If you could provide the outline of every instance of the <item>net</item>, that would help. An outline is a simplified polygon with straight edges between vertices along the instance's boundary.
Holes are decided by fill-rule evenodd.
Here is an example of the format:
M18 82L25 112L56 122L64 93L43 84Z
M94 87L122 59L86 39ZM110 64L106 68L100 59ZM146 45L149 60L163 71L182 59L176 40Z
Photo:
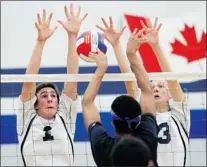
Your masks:
M93 74L44 74L33 74L29 75L1 75L1 81L2 83L21 82L63 82L67 81L74 82L74 81L79 82L86 82L90 81ZM182 72L178 73L170 72L164 72L160 73L148 73L148 76L150 80L172 80L174 79L183 81L184 80L195 80L206 79L206 72ZM134 81L136 80L135 76L131 73L123 73L119 74L115 73L111 73L109 74L105 74L103 81Z
M78 81L78 92L79 96L78 101L76 104L78 113L75 125L76 127L74 137L75 160L74 165L77 166L95 166L91 151L90 145L88 141L88 136L83 124L81 102L89 81L90 81L93 74L80 74L76 75L56 74L43 74L39 75L1 75L1 166L13 166L22 165L20 150L18 143L17 133L16 116L18 109L18 97L20 93L23 82L52 82L56 84L60 92L63 90L63 81L71 82ZM196 165L206 165L206 72L200 72L198 73L148 73L150 80L170 80L175 79L181 81L181 86L185 93L186 97L188 97L188 105L190 109L191 117L190 139L189 148L186 165L189 166L193 166L199 161L195 158L199 155L201 163ZM119 95L126 94L124 83L124 81L135 81L135 78L133 74L129 73L130 74L107 74L105 75L100 89L95 101L98 108L101 112L101 115L104 126L108 131L111 136L114 136L114 131L111 125L110 112L110 103ZM179 151L172 149L173 155L172 160L175 165L181 154ZM60 151L51 156L65 156L65 154ZM163 155L169 152L159 152ZM52 165L56 164L55 159ZM30 152L30 153L34 152L35 148ZM73 155L70 151L69 155Z

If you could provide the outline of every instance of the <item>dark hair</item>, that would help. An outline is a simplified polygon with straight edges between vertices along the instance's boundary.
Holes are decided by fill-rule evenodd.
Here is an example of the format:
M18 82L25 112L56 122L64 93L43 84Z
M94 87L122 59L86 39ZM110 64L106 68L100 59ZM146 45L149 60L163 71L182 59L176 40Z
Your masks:
M123 119L128 118L132 119L140 115L141 113L141 109L140 105L137 101L137 100L130 96L126 95L122 95L118 97L113 101L113 102L111 106L112 111L121 118ZM138 123L131 123L131 125L132 129L130 129L129 128L127 122L119 120L114 120L113 123L115 127L115 129L117 133L122 134L131 133L132 130L133 129L134 129L137 124Z
M111 153L112 158L112 162L113 166L117 167L120 166L148 166L148 164L151 159L151 153L149 148L145 142L142 139L131 136L127 136L129 137L124 137L119 140L114 146L112 149L112 155Z
M47 87L51 88L56 92L58 100L58 104L60 100L60 95L58 90L56 86L52 83L41 83L39 84L38 84L36 88L35 94L36 96L38 92L42 89ZM37 104L37 102L38 102L37 100L34 105L36 108Z

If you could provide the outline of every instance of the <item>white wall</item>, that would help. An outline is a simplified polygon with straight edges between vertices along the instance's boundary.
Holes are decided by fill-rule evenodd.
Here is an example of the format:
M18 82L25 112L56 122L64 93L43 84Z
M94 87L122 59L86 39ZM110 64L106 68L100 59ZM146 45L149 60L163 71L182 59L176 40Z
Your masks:
M172 65L174 71L201 71L200 65L206 70L206 59L201 60L201 61L189 64L183 58L170 55L170 49L169 42L173 41L175 37L184 42L185 42L179 31L183 29L183 24L186 23L190 25L195 24L197 36L198 40L203 30L206 31L206 2L180 1L182 2L174 1L130 1L132 2L126 1L94 1L92 2L88 1L84 2L79 1L75 2L75 6L80 5L82 6L82 13L88 12L89 14L87 18L82 24L80 32L95 29L95 24L102 24L100 17L105 17L112 16L117 27L120 28L120 25L127 23L123 19L123 14L129 14L145 16L149 17L153 19L157 16L161 19L158 20L163 23L160 33L161 44L165 53L169 55L168 57L171 61ZM65 19L63 7L69 4L69 1L53 1L15 2L1 2L1 68L13 68L26 67L30 58L37 36L37 32L34 25L36 18L36 13L41 11L44 7L48 12L54 12L54 16L52 22L52 26L59 23L56 22L57 19ZM67 44L66 34L63 28L60 25L56 33L49 40L44 50L44 54L41 67L52 67L65 66L66 62ZM194 166L206 165L206 139L194 139L190 141L191 155L188 164ZM1 159L2 165L16 165L16 161L11 158L16 158L16 145L1 145ZM92 157L86 159L86 155L81 143L76 143L77 151L82 150L83 157L79 159L89 165L93 165L93 161ZM116 61L110 46L109 47L108 55L109 65L117 65ZM129 29L127 29L122 38L123 47L125 48L126 42L129 36ZM93 66L95 65L86 63L81 60L81 66ZM193 106L195 101L193 100L189 103ZM81 165L79 160L76 165ZM8 107L12 102L8 102ZM90 155L90 149L86 149L88 150ZM194 99L198 99L195 96ZM200 104L203 102L197 102ZM1 99L6 101L6 99ZM91 162L86 162L88 160Z
M53 12L54 16L52 22L52 26L59 25L57 32L49 39L44 50L44 55L42 61L42 66L65 66L66 62L67 44L66 32L64 30L56 21L57 19L61 19L65 20L64 10L63 9L64 5L69 5L69 1L53 1L39 2L41 1L31 2L1 2L1 38L2 42L1 47L2 51L1 52L1 68L25 67L29 61L37 36L37 32L34 24L36 20L36 13L41 12L44 7L49 12ZM130 1L92 1L94 2L86 1L77 1L75 6L77 10L77 5L82 5L82 13L88 12L89 14L85 21L82 24L80 32L95 29L95 25L98 24L103 25L100 18L103 17L108 18L108 16L113 16L114 22L120 29L120 24L126 24L125 20L123 20L123 14L131 14L135 15L146 16L152 19L159 16L159 20L163 25L160 32L161 45L167 54L171 49L168 43L173 41L175 37L182 41L184 40L178 31L184 29L183 22L190 24L188 25L196 24L196 31L199 39L201 34L202 30L206 30L206 2L195 2L191 1L187 2L166 1L148 1L144 2ZM113 65L117 63L109 45L108 59L109 57L109 64ZM123 47L126 48L126 42L129 36L129 30L127 29L123 35L122 39ZM186 63L186 61L178 57L169 56L169 57L173 63ZM174 69L175 71L180 70L186 70L190 69L181 66L182 69L178 67ZM89 66L95 64L89 64L81 61L81 65ZM205 66L205 61L201 61ZM15 61L11 61L16 57Z

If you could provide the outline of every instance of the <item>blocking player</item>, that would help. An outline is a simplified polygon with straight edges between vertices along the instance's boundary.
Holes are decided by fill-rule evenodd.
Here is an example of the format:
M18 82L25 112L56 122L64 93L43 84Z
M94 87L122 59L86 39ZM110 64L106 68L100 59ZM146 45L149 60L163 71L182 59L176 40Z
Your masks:
M17 130L20 147L20 151L24 167L25 166L72 166L73 164L74 157L73 138L75 129L76 113L77 87L77 82L65 82L63 91L60 97L57 87L52 83L42 83L37 86L34 82L24 82L19 100L19 108L17 111ZM80 16L81 8L80 6L76 15L73 9L73 4L70 4L70 12L65 5L66 22L60 21L59 22L67 32L68 44L67 67L67 73L74 74L78 74L79 62L75 47L78 33L81 24L87 15L86 13L83 17ZM37 74L39 70L42 57L42 52L47 40L51 37L57 28L58 27L50 28L50 23L52 19L52 12L47 19L45 10L44 9L42 19L38 13L37 16L37 21L35 25L38 31L38 35L33 53L28 66L26 70L26 74Z
M188 140L189 140L190 122L190 111L187 103L187 99L183 92L179 83L177 80L166 80L168 81L162 80L164 81L151 81L151 87L153 91L156 104L157 112L156 116L159 127L158 140L158 164L161 166L185 166L186 164L187 154L189 145ZM172 72L171 68L166 56L162 50L160 45L158 33L161 25L157 26L157 17L153 26L148 18L146 21L146 25L142 20L141 23L145 32L146 32L145 37L147 39L147 43L151 46L157 58L159 64L163 72Z
M137 58L136 54L136 50L138 46L137 41L138 39L136 31L130 38L127 47L127 54L136 77L137 81L142 87L142 95L141 104L143 101L146 105L141 107L139 103L132 96L122 95L118 97L113 101L111 106L112 112L111 112L113 119L113 124L115 128L116 134L115 138L110 137L106 130L103 128L98 110L94 103L94 100L100 87L102 80L107 68L107 61L106 57L102 52L98 51L98 54L90 53L90 57L96 61L97 65L97 69L91 81L88 86L83 98L82 107L83 105L83 114L85 126L87 131L88 131L92 150L93 156L97 166L113 166L111 154L113 146L121 139L126 136L134 136L140 140L139 147L139 153L136 158L139 158L138 166L147 166L150 164L157 166L157 126L155 116L156 110L153 96L152 91L150 87L150 83L146 75L146 72L144 68ZM133 162L128 159L127 166L131 166ZM150 150L150 154L148 157L148 150ZM139 38L140 41L144 39Z

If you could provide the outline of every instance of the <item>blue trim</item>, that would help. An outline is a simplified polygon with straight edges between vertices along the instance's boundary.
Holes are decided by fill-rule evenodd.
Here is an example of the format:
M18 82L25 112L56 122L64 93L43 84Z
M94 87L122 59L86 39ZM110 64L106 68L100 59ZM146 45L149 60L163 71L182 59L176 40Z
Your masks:
M14 115L1 115L1 138L0 143L3 144L14 144L18 143L16 128L16 116ZM206 110L198 109L196 110L191 110L191 124L190 137L191 139L196 138L207 138L206 127ZM75 136L74 140L77 142L82 141L88 141L88 135L84 127L82 113L78 113L77 119L76 122L76 129ZM111 121L111 114L108 112L102 112L101 115L102 122L104 126L111 136L114 136L114 129L112 128Z
M125 94L126 92L124 82L103 82L99 91L99 94L105 95L116 94ZM22 83L1 83L1 97L18 97L20 93L22 87ZM206 87L206 80L201 80L197 81L188 83L181 83L181 85L182 89L186 92L202 92L207 90ZM58 67L54 68L41 68L39 72L39 74L62 74L66 73L66 68L61 67ZM13 75L18 74L24 74L26 69L24 68L18 68L16 69L1 69L1 74L9 74ZM79 73L83 74L84 73L94 73L96 69L96 67L80 67ZM82 82L84 83L78 83L78 94L82 96L86 89L88 84L87 82ZM107 73L120 73L120 70L118 66L112 66L108 67ZM59 90L63 90L63 83L56 83L57 86Z

